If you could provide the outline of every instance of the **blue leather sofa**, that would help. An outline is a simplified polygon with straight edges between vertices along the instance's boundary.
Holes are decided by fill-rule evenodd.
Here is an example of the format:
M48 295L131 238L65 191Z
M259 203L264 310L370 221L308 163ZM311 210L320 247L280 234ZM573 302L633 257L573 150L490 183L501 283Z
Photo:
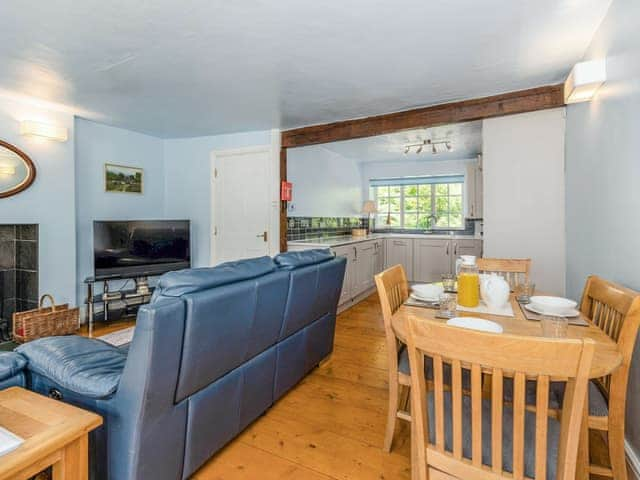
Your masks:
M345 259L333 256L328 250L311 250L229 263L213 268L183 270L162 275L150 304L140 308L132 343L126 348L116 348L98 340L75 336L45 338L20 346L17 350L28 362L25 372L28 387L41 393L59 395L65 401L95 411L104 417L105 425L91 435L92 478L127 479L184 479L190 476L217 451L272 405L332 351L337 305L345 270Z

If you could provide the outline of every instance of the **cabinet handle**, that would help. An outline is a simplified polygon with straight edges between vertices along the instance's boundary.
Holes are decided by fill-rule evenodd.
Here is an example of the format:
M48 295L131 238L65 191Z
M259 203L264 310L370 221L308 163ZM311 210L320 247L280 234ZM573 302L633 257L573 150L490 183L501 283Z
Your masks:
M457 243L454 243L454 255L457 256L458 254L458 247Z
M405 246L405 243L400 241L394 241L393 244L397 246Z
M446 246L446 255L449 255L449 243L447 243Z
M355 260L357 260L357 248L355 247L353 247Z

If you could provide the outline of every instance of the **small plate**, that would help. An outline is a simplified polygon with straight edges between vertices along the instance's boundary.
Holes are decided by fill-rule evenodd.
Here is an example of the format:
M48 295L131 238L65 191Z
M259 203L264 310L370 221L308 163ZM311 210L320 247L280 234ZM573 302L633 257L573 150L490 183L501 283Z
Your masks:
M425 303L439 303L439 297L437 298L425 298L415 294L413 291L410 295L410 297L414 300Z
M416 298L421 299L427 301L437 300L442 293L444 293L444 287L440 284L433 283L431 284L416 284L411 286L412 293Z
M536 305L536 308L544 310L548 312L563 312L577 308L577 302L567 298L550 296L530 296L530 303Z
M530 303L528 304L524 304L523 307L532 312L541 315L555 316L566 317L576 317L580 315L579 311L573 308L568 309L561 311L546 311L540 308L536 305Z
M14 450L20 446L24 441L23 439L14 434L8 430L4 428L0 427L0 456L4 455Z
M492 333L503 333L503 327L497 323L492 321L476 317L454 317L446 322L448 325L480 331Z

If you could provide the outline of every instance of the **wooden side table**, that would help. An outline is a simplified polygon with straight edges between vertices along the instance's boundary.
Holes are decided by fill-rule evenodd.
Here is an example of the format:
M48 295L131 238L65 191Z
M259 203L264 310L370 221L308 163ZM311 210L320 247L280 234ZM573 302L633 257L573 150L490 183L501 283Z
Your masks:
M0 480L10 479L15 480L27 479L52 465L53 480L86 480L88 476L88 433L102 424L102 417L96 414L18 387L11 387L0 392L0 425L25 440L21 446L0 458Z

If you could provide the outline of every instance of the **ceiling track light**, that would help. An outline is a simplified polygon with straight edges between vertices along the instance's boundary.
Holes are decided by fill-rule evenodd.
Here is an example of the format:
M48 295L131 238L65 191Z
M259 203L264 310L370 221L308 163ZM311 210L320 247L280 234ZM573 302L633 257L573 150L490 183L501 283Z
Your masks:
M430 147L431 154L435 154L453 151L453 147L450 141L445 140L441 141L434 141L430 140L424 140L420 143L411 144L405 145L404 150L405 155L409 153L415 146L417 155L425 151L424 147L426 146Z

